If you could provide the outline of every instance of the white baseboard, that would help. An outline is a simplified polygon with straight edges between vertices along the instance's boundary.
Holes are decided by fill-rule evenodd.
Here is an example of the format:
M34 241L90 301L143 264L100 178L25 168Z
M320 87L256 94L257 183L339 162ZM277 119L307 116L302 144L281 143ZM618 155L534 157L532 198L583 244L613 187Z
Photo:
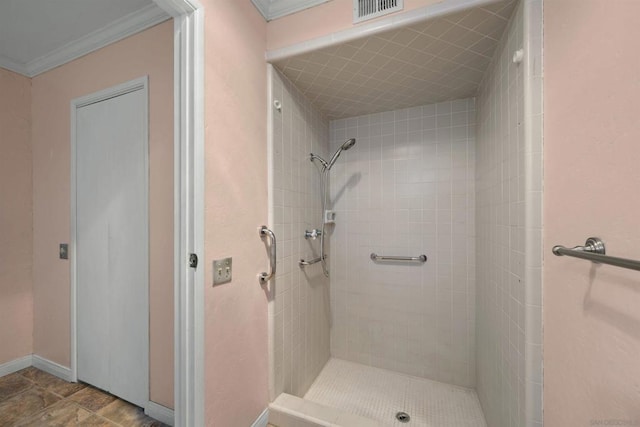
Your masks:
M71 370L68 368L44 358L35 354L31 354L0 365L0 377L13 373L25 368L32 366L42 370L66 381L70 381L71 375Z
M66 367L37 355L33 353L33 366L46 372L62 379L66 381L71 381L71 372L70 368Z
M0 377L8 375L30 366L32 366L32 356L31 354L2 364L0 364Z
M151 401L149 401L145 408L145 414L165 424L172 426L174 425L174 410L171 409L164 406Z
M269 417L269 413L268 408L265 408L265 409L260 415L254 422L251 427L266 427L268 423Z

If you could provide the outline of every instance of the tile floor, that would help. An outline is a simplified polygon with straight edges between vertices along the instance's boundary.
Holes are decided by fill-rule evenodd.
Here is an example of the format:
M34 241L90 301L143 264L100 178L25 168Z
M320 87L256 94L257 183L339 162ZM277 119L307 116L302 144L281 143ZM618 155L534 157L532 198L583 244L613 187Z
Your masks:
M160 427L165 425L145 415L142 409L119 399L114 396L82 383L70 383L33 367L29 367L15 373L0 378L0 426L5 427L15 426L52 427L82 426L121 427Z
M385 427L417 426L426 427L487 427L484 418L476 392L473 390L354 363L338 359L330 359L320 374L304 397L307 400L340 409L378 421ZM395 416L400 410L410 414L411 420L409 424L402 423L396 420Z

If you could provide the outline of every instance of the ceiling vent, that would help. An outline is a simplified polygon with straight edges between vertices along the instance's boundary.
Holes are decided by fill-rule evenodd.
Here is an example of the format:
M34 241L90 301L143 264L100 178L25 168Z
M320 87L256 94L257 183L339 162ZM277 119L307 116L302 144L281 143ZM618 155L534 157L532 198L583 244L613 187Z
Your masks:
M403 10L403 0L353 0L354 9L354 17L353 22L357 23L392 13L398 11Z

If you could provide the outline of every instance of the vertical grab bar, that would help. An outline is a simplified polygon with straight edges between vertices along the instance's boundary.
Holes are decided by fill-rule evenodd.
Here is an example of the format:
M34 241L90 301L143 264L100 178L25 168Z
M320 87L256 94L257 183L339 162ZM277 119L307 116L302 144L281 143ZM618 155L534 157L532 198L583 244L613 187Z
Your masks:
M274 233L264 225L259 228L259 235L261 239L268 235L271 240L271 243L269 252L270 264L270 273L263 272L258 275L259 281L261 285L265 284L276 275L276 238Z

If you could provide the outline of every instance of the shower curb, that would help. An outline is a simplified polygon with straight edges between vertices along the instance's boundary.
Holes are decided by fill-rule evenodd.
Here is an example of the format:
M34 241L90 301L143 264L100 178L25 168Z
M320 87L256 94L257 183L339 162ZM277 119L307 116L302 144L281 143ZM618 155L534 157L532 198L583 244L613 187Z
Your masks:
M269 423L277 427L289 427L293 426L312 427L381 427L380 423L374 420L360 416L335 408L320 404L285 393L281 393L269 406Z

